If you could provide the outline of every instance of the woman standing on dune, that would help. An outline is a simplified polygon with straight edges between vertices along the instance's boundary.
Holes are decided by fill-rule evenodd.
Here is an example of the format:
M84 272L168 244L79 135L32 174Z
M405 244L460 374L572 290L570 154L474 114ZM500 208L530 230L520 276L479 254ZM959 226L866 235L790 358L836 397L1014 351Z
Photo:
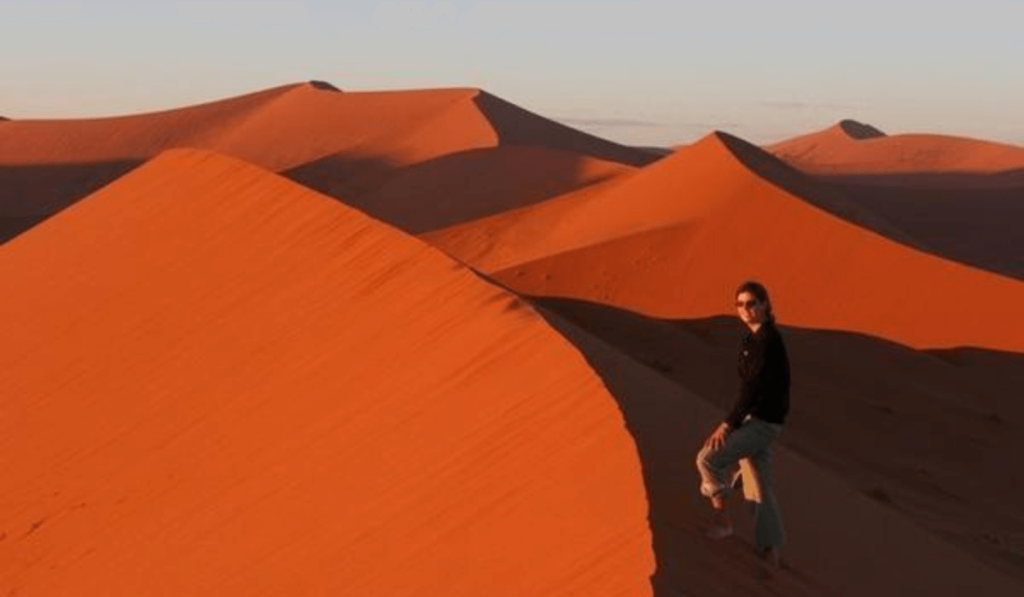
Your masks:
M772 445L782 431L789 408L790 371L786 348L776 327L771 304L766 288L758 282L748 280L736 290L736 306L739 317L748 329L744 331L738 359L738 370L741 380L741 387L735 406L726 418L707 439L696 460L702 480L700 492L710 499L715 512L714 523L707 535L718 540L733 534L733 527L726 508L726 502L731 492L736 469L741 459L748 459L756 479L757 489L747 488L748 496L755 496L755 535L758 548L772 565L779 567L779 550L786 540L781 514L773 491L772 458Z

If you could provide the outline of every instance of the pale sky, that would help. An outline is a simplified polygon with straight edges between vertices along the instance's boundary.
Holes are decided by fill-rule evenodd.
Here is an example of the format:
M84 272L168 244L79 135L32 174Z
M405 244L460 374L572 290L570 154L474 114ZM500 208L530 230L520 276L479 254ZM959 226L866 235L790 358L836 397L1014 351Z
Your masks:
M476 86L535 112L619 142L655 145L686 143L718 128L760 144L825 127L845 117L863 121L889 133L930 132L969 136L1024 145L1024 1L859 0L632 0L360 1L294 0L0 1L0 115L15 118L62 118L123 114L177 107L312 79L326 80L345 90Z

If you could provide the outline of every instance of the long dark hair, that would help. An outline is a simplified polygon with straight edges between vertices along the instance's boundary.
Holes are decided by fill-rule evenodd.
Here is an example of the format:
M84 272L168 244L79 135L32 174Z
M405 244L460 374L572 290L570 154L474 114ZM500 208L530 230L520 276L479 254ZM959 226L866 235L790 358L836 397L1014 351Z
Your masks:
M736 297L745 292L753 294L758 300L766 305L766 320L773 323L775 322L775 318L768 292L765 286L755 280L747 280L738 287L735 294Z

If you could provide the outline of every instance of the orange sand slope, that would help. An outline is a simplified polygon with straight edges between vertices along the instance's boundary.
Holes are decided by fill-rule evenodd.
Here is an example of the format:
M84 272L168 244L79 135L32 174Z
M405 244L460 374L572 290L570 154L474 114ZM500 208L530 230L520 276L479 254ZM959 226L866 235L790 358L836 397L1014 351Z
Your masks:
M410 203L414 212L425 213L421 205L442 201L428 192L434 186L452 186L452 181L437 181L420 172L420 182L411 187L390 188L362 201L361 196L380 187L392 173L405 167L462 152L505 146L536 146L564 153L553 160L541 155L527 157L515 167L519 179L488 206L489 192L476 191L465 218L449 206L441 226L499 211L518 204L543 199L593 181L594 172L648 163L657 158L641 150L621 146L550 121L477 89L451 89L344 93L321 82L285 86L211 103L157 113L79 120L24 120L5 123L0 130L0 217L14 218L0 230L0 241L27 229L18 222L36 222L101 187L162 150L177 147L210 148L283 173L305 185L343 199L375 215L385 217L395 212L395 205ZM463 168L478 168L482 161L492 160L492 169L507 169L507 155L471 158ZM409 229L424 230L430 227L407 216L400 210Z
M202 151L180 150L163 155L0 249L0 274L9 286L0 302L0 314L8 324L0 351L0 383L7 389L0 425L0 472L9 491L0 506L0 593L42 595L649 595L653 562L638 452L610 395L579 354L529 307L428 246L289 181L233 159Z
M593 238L606 238L607 232L604 228L615 223L586 217L578 218L579 213L586 213L591 202L597 203L612 188L633 180L635 173L627 172L602 182L581 188L544 202L509 210L489 216L421 234L421 238L463 261L479 271L491 272L596 242Z
M767 150L803 170L819 174L868 174L890 174L932 172L955 173L961 172L991 173L1024 168L1024 147L953 136L930 134L903 134L889 136L870 126L852 121L843 121L826 129L766 146Z
M796 326L861 332L920 348L966 345L1012 351L1024 351L1024 336L1006 322L1003 312L989 308L992 301L1024 302L1024 284L923 253L830 215L753 173L737 155L760 150L736 138L716 132L684 153L652 165L580 204L572 214L518 227L540 231L532 239L545 244L551 255L495 272L496 279L525 294L582 298L658 317L689 318L731 313L732 292L740 280L756 276L770 287L786 321ZM431 236L440 246L460 258L457 242L450 245Z

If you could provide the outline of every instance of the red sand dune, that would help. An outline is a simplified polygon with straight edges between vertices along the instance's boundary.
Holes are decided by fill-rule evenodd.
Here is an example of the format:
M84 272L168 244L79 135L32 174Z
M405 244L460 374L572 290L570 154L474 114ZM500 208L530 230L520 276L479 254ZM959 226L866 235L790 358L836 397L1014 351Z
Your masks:
M144 160L163 150L175 147L213 148L279 172L346 149L367 148L363 153L367 158L414 161L456 149L492 145L495 135L483 118L473 114L472 99L479 91L466 89L389 92L346 93L310 83L283 86L230 99L161 112L116 117L73 120L19 120L6 124L0 136L0 163L10 165L96 162L131 159ZM389 147L390 152L378 151L387 139L401 138L439 118L446 118L447 135L429 147ZM458 121L459 112L467 117Z
M858 136L851 121L845 121L829 129L770 146L769 150L802 170L816 175L820 183L898 229L917 247L973 266L1024 280L1024 252L1021 248L1019 223L1024 215L1024 152L1024 148L976 140L935 135ZM827 199L815 203L835 213L834 202Z
M1005 311L990 308L992 301L1024 302L1024 284L915 250L831 215L751 172L746 165L760 150L733 137L716 132L685 152L656 163L585 201L570 215L562 214L558 221L541 212L540 222L531 222L535 240L553 254L495 272L495 278L517 291L532 295L582 298L658 317L690 318L732 313L731 295L739 281L754 276L770 286L784 319L796 326L861 332L920 348L966 345L1010 351L1024 351L1024 335L1007 322ZM433 235L430 239L461 259L459 251Z
M575 218L593 201L598 201L609 190L632 180L635 174L625 173L617 177L567 193L547 201L522 207L422 234L420 237L480 271L492 272L573 248L590 244L593 237L603 238L600 221L587 218ZM581 232L579 228L595 226L596 230Z
M127 116L73 120L17 120L6 124L0 137L0 164L29 164L103 161L147 158L165 149L180 146L216 149L276 171L287 170L346 150L354 156L406 165L459 150L507 144L539 144L633 165L647 164L654 158L641 150L626 147L583 133L526 111L476 88L363 92L344 92L317 82L278 87L237 97L174 110Z
M177 147L210 148L285 174L301 183L347 201L378 216L393 213L393 204L411 200L413 212L424 213L419 204L440 198L408 197L400 191L379 189L392 174L406 167L462 152L513 145L531 145L563 153L551 164L540 154L518 164L520 173L534 171L541 164L543 177L520 175L520 183L501 193L489 209L478 193L467 207L469 216L459 218L457 208L441 223L445 225L508 208L518 196L523 203L564 192L592 181L593 172L649 163L657 157L638 149L621 146L564 126L517 107L476 88L374 92L342 92L321 82L284 86L226 100L150 114L77 120L22 120L6 123L0 131L0 215L14 223L0 231L0 240L22 231L17 222L40 220L104 185L162 150ZM505 153L491 157L484 152L475 154L466 167L474 167L493 159L495 169L507 169ZM454 184L424 177L416 189ZM417 231L429 228L407 216L401 221ZM380 193L392 198L377 214L374 209ZM564 169L555 177L550 176L555 163ZM379 194L361 201L360 194L373 191Z
M844 174L953 173L958 172L991 173L1024 168L1024 147L954 136L930 134L903 134L889 136L867 125L851 121L843 121L826 129L766 146L767 150L802 170L818 174Z
M0 248L0 274L8 285L0 304L7 325L0 351L0 383L6 388L0 437L0 472L7 490L0 504L0 593L32 595L647 595L653 565L639 457L613 399L577 351L526 305L425 244L300 186L234 159L193 149L169 152Z
M462 151L393 171L361 172L353 176L343 176L349 167L345 158L325 161L288 173L290 178L336 197L410 233L422 233L535 203L634 171L634 167L569 151L536 145L508 145Z
M759 178L748 173L734 177L735 159L723 159L722 152L715 149L715 134L694 144L681 147L670 156L625 176L610 180L608 184L584 188L535 206L529 206L432 232L422 237L480 269L493 271L554 254L657 228L697 221L719 200L730 201L749 192ZM748 159L743 165L804 199L811 199L892 238L906 239L901 231L822 184L762 152L754 150L754 160ZM694 189L712 189L713 193L701 191L698 197L693 197ZM635 206L636 197L644 198Z

